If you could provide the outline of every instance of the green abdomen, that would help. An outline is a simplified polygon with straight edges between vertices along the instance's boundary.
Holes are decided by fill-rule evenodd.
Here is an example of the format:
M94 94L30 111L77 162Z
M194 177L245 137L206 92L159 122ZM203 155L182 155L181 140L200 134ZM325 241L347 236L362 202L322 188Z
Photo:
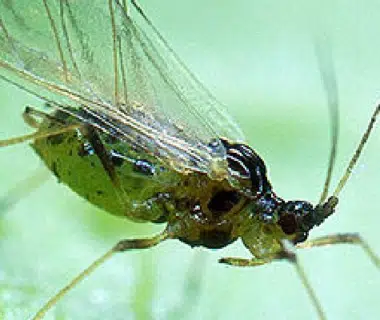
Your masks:
M78 194L97 206L114 215L123 216L139 221L166 221L161 198L166 192L178 183L180 177L174 172L169 170L151 156L132 147L122 141L115 139L104 133L94 129L88 130L76 129L66 133L35 140L32 145L34 149L57 178ZM51 120L45 120L41 125L40 130L50 129L59 126Z

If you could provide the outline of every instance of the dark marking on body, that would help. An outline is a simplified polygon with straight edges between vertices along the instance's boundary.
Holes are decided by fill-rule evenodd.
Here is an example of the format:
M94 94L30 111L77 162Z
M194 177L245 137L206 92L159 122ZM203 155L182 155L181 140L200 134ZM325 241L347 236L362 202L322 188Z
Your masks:
M225 213L229 212L235 205L239 203L240 199L238 192L234 191L227 191L223 190L218 192L211 198L211 199L208 203L208 208L211 212L212 213L214 218L218 218Z
M190 239L186 237L180 237L179 240L193 247L199 246L203 246L207 248L214 249L222 248L230 244L236 240L236 238L233 238L231 234L232 232L232 227L229 223L225 225L219 226L215 228L206 229L200 230L198 237L195 239Z
M235 240L231 238L231 234L232 226L229 227L231 228L224 230L220 230L216 229L210 230L205 230L200 233L200 236L202 245L204 245L209 248L215 249L222 248L226 246L234 241Z
M112 163L115 167L121 167L123 164L125 160L125 157L120 153L114 150L111 150L110 153L110 159Z
M155 167L152 163L147 160L136 160L133 167L134 171L145 175L151 176L155 174Z
M63 134L55 134L46 138L48 144L55 145L59 145L63 143L65 139L65 135Z
M59 172L59 169L57 167L57 162L55 161L53 161L51 166L51 170L58 180L59 182L61 179L61 178L58 172Z
M78 150L78 156L83 157L89 156L94 154L95 152L94 148L92 146L89 142L83 142L85 143L81 144Z

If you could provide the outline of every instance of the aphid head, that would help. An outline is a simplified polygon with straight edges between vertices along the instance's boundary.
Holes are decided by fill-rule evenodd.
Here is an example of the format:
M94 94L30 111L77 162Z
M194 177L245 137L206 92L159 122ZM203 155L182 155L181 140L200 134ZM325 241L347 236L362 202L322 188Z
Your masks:
M278 224L286 235L295 235L294 242L297 243L306 240L308 233L313 227L318 226L329 216L333 213L338 202L338 198L334 197L330 197L325 203L314 206L310 203L306 201L295 200L286 202L281 205L278 210Z
M246 145L237 143L233 144L223 140L222 141L227 151L227 157L229 169L232 175L238 176L250 182L249 187L249 196L252 201L252 206L250 210L250 216L252 219L252 229L243 231L248 241L242 240L252 249L253 242L255 247L260 247L256 244L260 242L271 241L268 239L279 239L285 237L295 243L305 241L309 232L313 227L318 226L329 216L333 213L338 202L337 197L333 196L326 201L315 206L308 202L299 200L285 201L279 197L273 192L272 187L267 177L267 171L264 163L260 156L252 149ZM256 224L261 227L256 228ZM224 194L222 198L226 198ZM258 239L262 236L261 240Z
M252 253L256 257L266 257L277 253L282 250L281 240L287 239L295 244L305 241L307 238L310 230L314 227L319 225L329 216L333 213L338 202L337 197L330 197L326 203L313 206L310 202L298 200L285 201L278 197L273 192L269 192L264 195L252 203L249 213L249 218L242 229L241 238L244 244Z

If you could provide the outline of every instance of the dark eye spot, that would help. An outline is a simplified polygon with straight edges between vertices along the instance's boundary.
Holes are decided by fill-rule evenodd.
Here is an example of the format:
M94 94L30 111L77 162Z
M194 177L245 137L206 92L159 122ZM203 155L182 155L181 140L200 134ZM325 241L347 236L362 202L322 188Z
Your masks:
M219 215L229 212L238 202L239 202L240 198L239 194L235 191L219 191L214 195L208 203L208 208L213 214L216 219Z
M279 222L278 222L282 229L284 233L289 235L295 233L297 228L297 223L294 215L289 214L285 214L281 216Z

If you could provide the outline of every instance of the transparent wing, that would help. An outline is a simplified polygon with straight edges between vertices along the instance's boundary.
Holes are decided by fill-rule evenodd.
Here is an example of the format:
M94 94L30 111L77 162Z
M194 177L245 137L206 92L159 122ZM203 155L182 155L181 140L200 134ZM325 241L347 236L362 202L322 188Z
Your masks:
M158 157L178 170L195 170L211 174L217 172L226 171L225 150L219 138L223 137L233 140L244 140L243 135L238 127L225 111L223 106L205 89L178 58L134 1L127 9L125 2L114 0L91 1L87 0L44 0L32 1L0 0L0 76L46 100L56 107L68 112L74 107L83 108L99 120L91 122L103 130L112 131L128 142ZM79 113L73 112L79 118Z

